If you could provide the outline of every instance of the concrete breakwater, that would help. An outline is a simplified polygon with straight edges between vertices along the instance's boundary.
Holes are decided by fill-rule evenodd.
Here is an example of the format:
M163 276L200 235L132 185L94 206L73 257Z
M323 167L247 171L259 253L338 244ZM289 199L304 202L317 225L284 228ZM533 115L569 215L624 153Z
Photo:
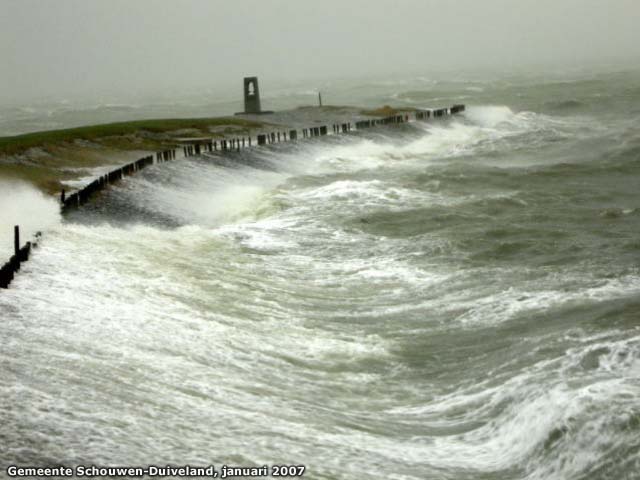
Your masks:
M196 156L208 152L230 152L248 148L329 135L347 134L351 132L379 126L408 123L415 121L425 121L457 114L465 110L465 105L455 105L451 107L429 110L418 110L409 114L395 115L379 118L336 123L299 129L289 129L258 134L254 137L248 136L226 139L201 139L185 142L181 145L182 157ZM162 151L146 156L112 171L97 178L82 188L69 194L63 189L60 195L60 206L62 215L80 207L89 201L94 195L126 177L134 174L151 165L175 160L179 157L180 147ZM36 247L41 234L36 234L36 238L20 248L19 233L19 226L15 226L15 253L11 258L0 270L0 288L8 288L21 264L29 259L32 248Z

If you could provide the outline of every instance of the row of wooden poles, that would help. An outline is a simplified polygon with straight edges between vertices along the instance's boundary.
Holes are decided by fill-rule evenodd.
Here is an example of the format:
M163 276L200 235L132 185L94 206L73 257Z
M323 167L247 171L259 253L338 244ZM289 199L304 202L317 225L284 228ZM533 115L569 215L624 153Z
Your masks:
M109 185L118 181L128 175L131 175L154 163L154 156L148 156L137 160L100 177L78 191L66 197L64 188L61 193L61 209L63 213L73 208L75 208L87 202L92 194L105 188ZM28 261L32 249L36 247L41 236L41 232L37 232L33 241L28 241L24 246L20 247L20 231L19 226L14 226L14 247L15 253L10 259L0 270L0 288L7 289L14 278L15 274L19 270L22 263ZM168 150L156 153L156 163L164 162L175 158L175 150Z
M245 148L254 146L253 140L251 136L231 139L225 139L217 141L211 140L184 146L183 151L185 157L200 155L207 152L216 152L239 151ZM300 131L294 129L287 131L273 132L256 135L256 145L261 146L297 140L300 132L303 139L328 135L328 126L304 128ZM354 126L358 130L381 125L404 123L410 121L409 115L396 115L377 119L357 121L353 126L350 122L331 125L334 134L347 133L352 131ZM453 107L433 110L422 110L415 112L415 119L425 121L431 118L436 118L459 113L465 110L465 105L454 105Z
M83 188L67 196L64 188L60 195L61 209L63 214L84 204L90 199L93 194L104 189L110 185L155 163L161 163L176 159L176 149L169 149L137 160L113 171L101 176ZM33 242L28 242L20 248L19 226L15 226L15 253L7 263L0 270L0 288L7 288L20 268L20 264L28 260L32 248L37 246L37 242L41 235L39 231ZM236 151L253 146L252 137L245 137L215 141L200 142L183 146L183 153L185 157L200 155L205 152L222 151L220 152ZM358 121L352 126L351 122L334 124L331 126L334 134L338 134L351 132L354 126L358 130L383 125L404 123L410 121L409 115L395 115L382 118ZM293 129L288 131L267 133L257 135L256 142L258 146L266 145L289 141L298 140L298 130ZM453 107L433 110L420 110L415 112L415 119L425 121L431 118L436 118L459 113L465 110L465 105L454 105ZM328 126L307 127L301 130L302 138L310 138L328 135Z
M155 153L155 162L153 155L142 158L106 174L98 178L83 188L68 196L62 189L61 198L62 213L78 207L87 202L93 194L122 179L126 176L131 175L154 163L162 163L176 158L176 149L172 149ZM254 146L253 138L249 137L203 141L183 146L183 153L185 157L200 155L206 152L222 151L221 152L235 151ZM257 134L256 141L258 146L296 140L298 139L298 130L293 129L288 131ZM395 115L382 118L355 122L355 128L359 130L380 125L404 123L410 121L409 115ZM453 107L433 110L422 110L415 112L416 120L427 120L433 117L441 117L458 113L465 110L465 105L454 105ZM328 135L328 126L319 126L318 127L302 128L301 133L302 138L318 137ZM347 133L352 131L353 127L351 123L332 124L332 130L334 134Z
M20 226L14 226L14 255L0 269L0 288L5 289L7 288L14 278L15 274L19 271L21 264L29 259L32 248L37 247L38 241L42 233L37 232L33 241L27 241L25 245L21 247L20 244Z
M71 209L76 208L86 203L93 194L122 179L126 176L131 175L154 163L154 158L152 155L144 157L101 176L83 188L72 194L67 196L65 190L63 189L60 197L62 214ZM175 157L175 151L171 150L163 152L158 152L156 156L166 161Z

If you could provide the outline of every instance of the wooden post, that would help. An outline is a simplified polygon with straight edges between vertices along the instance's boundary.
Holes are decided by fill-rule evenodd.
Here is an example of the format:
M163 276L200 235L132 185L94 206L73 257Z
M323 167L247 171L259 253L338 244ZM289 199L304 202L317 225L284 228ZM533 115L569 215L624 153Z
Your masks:
M322 101L321 92L318 92L318 94L319 106L322 107Z
M62 189L61 194L61 203L64 204L66 198L65 189Z
M18 257L20 248L20 233L19 226L17 225L15 226L14 227L14 250L16 257Z

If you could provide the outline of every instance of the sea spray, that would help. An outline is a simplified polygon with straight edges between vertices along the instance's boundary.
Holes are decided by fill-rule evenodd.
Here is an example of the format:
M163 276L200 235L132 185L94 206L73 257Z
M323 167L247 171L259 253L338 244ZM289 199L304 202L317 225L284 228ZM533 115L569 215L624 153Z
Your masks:
M37 232L49 229L59 224L60 220L59 207L55 199L47 196L29 184L12 180L0 178L0 265L13 254L13 229L15 225L19 225L23 242L29 241Z

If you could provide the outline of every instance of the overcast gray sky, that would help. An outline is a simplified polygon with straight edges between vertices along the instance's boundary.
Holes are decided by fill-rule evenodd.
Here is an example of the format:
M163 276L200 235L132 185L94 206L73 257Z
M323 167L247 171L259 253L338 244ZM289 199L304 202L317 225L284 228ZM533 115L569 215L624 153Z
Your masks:
M160 91L171 88L235 83L247 73L270 77L273 83L285 77L348 76L387 72L426 72L436 69L497 66L504 69L530 64L577 64L629 60L637 66L640 59L640 0L292 0L55 0L0 0L0 99L16 99L48 95L85 95L100 91L122 92L131 89Z

